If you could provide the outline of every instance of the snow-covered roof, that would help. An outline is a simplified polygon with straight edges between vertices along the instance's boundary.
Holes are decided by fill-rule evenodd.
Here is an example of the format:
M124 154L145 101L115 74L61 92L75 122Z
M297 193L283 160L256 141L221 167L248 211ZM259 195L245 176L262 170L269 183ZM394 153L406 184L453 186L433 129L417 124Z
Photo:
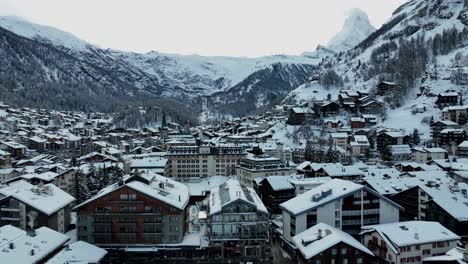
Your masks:
M422 147L414 147L413 150L415 151L429 153L447 153L447 151L445 149L437 147L432 148Z
M464 141L458 145L458 148L468 148L468 140Z
M70 238L65 235L60 233L46 227L42 227L35 230L35 236L30 236L26 234L26 232L10 225L0 227L0 259L2 263L29 264L36 263L40 263L51 254L64 245ZM14 247L10 248L10 243L12 243Z
M207 178L194 179L184 183L188 186L189 190L191 196L200 196L205 195L205 194L210 192L213 188L217 187L228 180L229 178L225 176L211 176Z
M346 133L331 133L331 137L334 138L347 138L348 136L348 134Z
M445 107L442 111L442 112L446 112L460 110L468 110L468 105L464 105L462 106L451 106Z
M344 243L358 250L373 256L373 253L367 248L350 235L346 233L341 230L331 226L324 223L319 223L301 233L296 235L292 239L294 243L301 253L306 260L307 260L338 244L340 243Z
M311 109L307 107L293 107L292 110L294 113L300 114L304 114L313 113L312 109Z
M461 238L437 222L417 221L409 221L407 222L400 222L376 225L366 226L362 227L363 232L376 231L382 238L386 243L395 253L399 253L398 248L413 245L417 245L445 241L459 240Z
M423 259L424 263L428 262L429 263L433 262L436 263L444 262L453 263L465 264L468 263L463 260L465 250L462 248L457 247L452 249L445 253L445 255L427 257Z
M300 195L281 204L280 207L285 210L294 215L298 215L305 212L309 211L351 194L362 189L365 189L373 193L373 191L362 185L357 184L350 181L343 180L337 179L333 179L318 186ZM400 207L392 202L389 203L393 204L398 207ZM383 199L388 200L387 198L381 197ZM377 193L374 194L378 195Z
M39 186L35 186L23 180L19 180L8 184L4 184L0 185L0 194L7 196L10 196L48 215L50 215L71 204L75 199L70 195L53 184L46 184L41 187Z
M254 206L256 210L264 213L269 213L261 200L253 189L242 184L238 180L230 179L222 184L217 188L212 189L210 194L209 203L209 215L217 214L217 213L221 212L222 208L230 204L238 201L242 201Z
M148 158L136 159L132 159L130 167L133 168L155 168L160 167L164 168L166 166L167 160L166 158L158 157L146 157Z
M45 263L48 264L53 264L76 263L99 263L104 257L107 253L107 251L88 243L82 241L78 241L69 245L68 245Z
M411 154L411 149L409 145L391 145L390 148L390 150L393 156L394 155Z
M274 191L278 191L285 190L294 189L294 187L290 182L290 177L286 176L268 176L270 177L266 177L263 181L267 181L270 185Z
M152 172L140 173L140 176L124 176L125 180L123 184L116 183L106 187L97 194L81 204L77 205L74 209L79 208L108 194L125 186L135 190L136 191L142 193L176 208L183 210L189 202L189 190L187 186L181 183ZM138 180L138 177L142 178L145 182Z

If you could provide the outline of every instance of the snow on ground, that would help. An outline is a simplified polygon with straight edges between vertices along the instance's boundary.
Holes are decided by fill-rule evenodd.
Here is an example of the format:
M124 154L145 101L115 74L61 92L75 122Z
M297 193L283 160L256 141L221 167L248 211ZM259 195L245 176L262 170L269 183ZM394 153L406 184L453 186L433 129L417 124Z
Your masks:
M326 100L329 93L332 99L332 100L336 100L338 96L340 89L338 88L326 88L316 82L310 82L312 83L307 83L300 86L292 91L285 97L284 102L301 103L308 102L314 100Z

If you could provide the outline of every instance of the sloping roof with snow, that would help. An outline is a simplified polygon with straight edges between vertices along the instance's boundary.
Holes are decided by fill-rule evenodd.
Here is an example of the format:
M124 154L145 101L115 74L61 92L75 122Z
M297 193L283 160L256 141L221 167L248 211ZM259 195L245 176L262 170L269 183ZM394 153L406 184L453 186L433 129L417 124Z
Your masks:
M132 178L132 176L126 176L123 184L116 183L106 187L97 194L86 201L76 206L75 209L79 208L91 202L115 191L125 186L135 190L136 191L142 193L167 204L182 210L187 206L189 199L189 190L187 186L181 183L152 172L145 172L139 176ZM145 182L138 180L137 177L142 178Z
M258 212L269 213L261 200L253 189L242 184L236 180L230 179L222 184L217 188L212 189L210 194L209 201L209 215L220 213L224 207L229 205L234 202L241 201L249 204L255 207Z
M88 243L82 241L78 241L69 245L56 254L56 255L46 262L46 264L53 264L76 263L99 263L104 257L107 253L107 251Z
M461 238L437 222L417 221L409 221L407 222L400 222L376 225L366 226L362 227L363 232L376 231L385 241L388 246L396 253L399 253L398 248L406 246L432 243L442 241L449 241L458 240Z
M50 215L71 204L76 199L53 184L47 184L42 187L35 186L23 180L20 180L7 184L0 185L0 193L6 196L10 196L48 215Z
M29 264L36 263L40 263L51 254L65 244L70 239L65 235L60 233L46 227L42 227L36 230L34 237L27 235L26 232L10 225L0 227L0 259L2 263ZM10 243L13 243L14 247L10 248ZM34 251L34 255L30 253Z
M358 250L373 256L373 253L350 235L336 228L331 226L324 223L319 223L301 233L293 237L292 240L303 256L307 260L336 245L340 243L344 243Z
M268 176L270 177L266 177L263 181L267 181L269 183L273 190L278 191L285 190L294 189L294 186L289 182L290 178L287 176Z

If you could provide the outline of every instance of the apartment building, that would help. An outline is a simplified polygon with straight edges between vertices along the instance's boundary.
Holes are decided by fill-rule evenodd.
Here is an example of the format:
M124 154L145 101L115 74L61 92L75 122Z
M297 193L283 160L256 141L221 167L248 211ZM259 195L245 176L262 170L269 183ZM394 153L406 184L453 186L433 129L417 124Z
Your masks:
M173 244L181 242L185 231L186 209L189 199L188 187L183 184L150 172L145 174L136 174L124 177L123 181L109 186L100 191L96 196L75 207L77 214L77 235L78 239L94 244L110 247L125 247L137 245L142 247L160 244Z
M402 263L413 263L418 264L423 263L424 258L429 257L443 255L450 250L455 248L460 237L455 234L437 222L412 221L406 222L389 223L385 224L368 226L363 227L363 244L372 251L382 262L399 264Z
M262 154L263 155L257 155L249 153L248 154L245 159L241 160L239 165L236 166L237 171L236 175L240 176L240 180L249 187L253 187L253 181L257 178L263 178L271 176L284 176L289 175L295 171L294 167L290 167L277 158Z
M333 179L280 205L283 210L283 238L287 243L291 243L294 236L319 223L324 223L342 230L347 233L353 235L359 234L360 228L364 225L395 222L399 220L399 212L402 208L395 203L372 190L367 187L348 181Z
M71 210L70 206L75 199L70 195L52 184L48 184L44 185L40 184L36 186L22 180L21 180L0 185L0 225L12 225L23 230L31 230L43 226L62 233L66 232L70 223L70 214Z
M269 259L270 251L269 215L267 209L253 189L248 187L236 180L230 179L216 188L211 190L209 198L208 227L208 233L211 247L220 249L224 259L229 259L234 263L244 260L246 262L258 263Z
M168 159L165 172L165 176L174 178L179 181L187 181L194 178L208 177L213 175L226 176L236 175L236 167L246 155L245 150L241 147L230 145L223 145L221 146L178 146L169 148L167 155Z
M413 148L412 149L412 160L418 162L422 163L426 163L432 160L439 159L444 159L448 157L448 153L445 149L439 148L433 148L419 147L415 147Z

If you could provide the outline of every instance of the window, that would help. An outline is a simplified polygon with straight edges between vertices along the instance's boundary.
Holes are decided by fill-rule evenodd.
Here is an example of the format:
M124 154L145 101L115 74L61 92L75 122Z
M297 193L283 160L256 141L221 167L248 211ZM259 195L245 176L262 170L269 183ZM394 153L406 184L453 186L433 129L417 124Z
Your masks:
M363 263L362 258L360 257L358 258L357 259L357 263L359 264Z
M130 200L136 200L136 194L130 194L129 197Z
M332 255L336 255L337 253L337 249L333 248L332 251Z
M126 194L120 194L120 200L128 200L128 195Z
M130 212L135 212L136 210L136 206L129 206L128 208Z
M335 227L340 228L340 222L341 221L337 220L335 222Z
M169 230L170 232L174 232L178 231L178 226L170 226Z
M344 255L346 254L347 250L346 248L342 248L341 250L341 254Z

